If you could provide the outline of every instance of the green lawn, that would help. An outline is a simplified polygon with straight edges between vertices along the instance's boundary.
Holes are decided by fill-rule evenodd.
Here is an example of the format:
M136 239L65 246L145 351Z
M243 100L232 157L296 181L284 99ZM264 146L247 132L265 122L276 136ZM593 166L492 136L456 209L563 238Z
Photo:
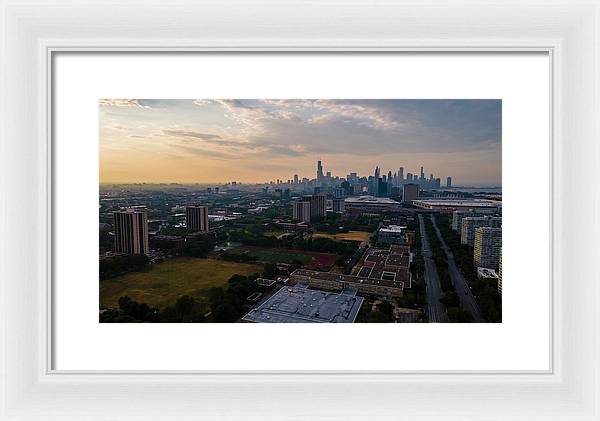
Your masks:
M202 301L203 290L213 287L226 285L229 278L234 274L247 275L263 271L262 265L238 263L211 259L189 258L178 258L152 265L148 272L138 272L126 274L118 277L100 282L100 308L118 307L118 299L122 296L126 295L139 302L144 302L153 307L163 308L174 303L179 296L188 294Z
M262 262L275 263L291 263L295 261L300 261L302 264L307 265L313 261L313 257L309 255L298 252L291 252L279 251L275 249L264 249L252 247L241 247L233 251L246 254Z

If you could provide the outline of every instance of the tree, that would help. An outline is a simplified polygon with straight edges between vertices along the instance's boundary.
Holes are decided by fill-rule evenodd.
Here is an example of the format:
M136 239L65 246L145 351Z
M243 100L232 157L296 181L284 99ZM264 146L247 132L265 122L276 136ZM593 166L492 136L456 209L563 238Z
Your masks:
M227 302L224 302L216 306L216 307L213 311L213 321L222 323L233 322L237 320L237 315L236 310L233 305Z
M191 315L195 302L193 298L187 295L183 295L177 299L175 306L176 312L179 317L183 319L186 315L187 316Z
M277 267L274 263L265 263L263 271L263 276L264 278L273 279L279 274Z

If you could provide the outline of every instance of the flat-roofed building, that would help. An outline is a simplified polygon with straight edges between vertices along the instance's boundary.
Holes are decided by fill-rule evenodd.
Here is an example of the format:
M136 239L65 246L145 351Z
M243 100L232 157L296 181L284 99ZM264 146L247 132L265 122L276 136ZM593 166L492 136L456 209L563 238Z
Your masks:
M499 266L502 240L502 228L486 227L480 227L475 229L474 246L474 254L473 258L475 267L482 267L497 270Z
M190 205L186 207L186 225L188 232L205 232L209 230L208 207L203 205Z
M434 211L445 212L450 212L461 209L466 210L484 210L482 209L492 210L496 212L501 212L502 202L500 201L485 199L477 199L433 198L431 199L423 199L413 200L412 204L420 208Z
M348 213L358 215L371 213L376 214L388 212L397 212L401 210L401 203L389 198L369 196L361 196L357 197L350 197L345 199L345 211Z
M339 293L329 292L311 288L304 284L297 284L292 286L284 286L256 308L252 309L241 319L245 322L266 323L354 323L364 299L356 295L356 289L343 289Z
M484 216L482 217L468 217L463 219L461 230L461 243L466 244L472 247L474 246L475 230L480 227L487 227L500 228L502 224L502 218L494 216Z
M296 283L306 284L313 288L337 291L341 291L347 288L355 288L360 294L368 294L383 297L403 297L404 282L399 280L375 279L365 277L341 274L337 273L315 271L303 269L296 269L290 276L290 280Z
M114 245L115 253L132 254L148 254L149 250L147 209L144 207L133 207L122 209L113 213L114 237Z
M379 229L377 239L378 244L383 245L390 245L395 244L400 245L404 244L406 240L405 235L406 226L394 225L389 225Z

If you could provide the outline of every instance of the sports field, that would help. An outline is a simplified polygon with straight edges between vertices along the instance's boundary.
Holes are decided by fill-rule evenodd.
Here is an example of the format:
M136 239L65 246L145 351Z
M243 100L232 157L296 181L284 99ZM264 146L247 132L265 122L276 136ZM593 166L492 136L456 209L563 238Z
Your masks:
M181 257L152 265L148 272L139 272L131 273L100 282L100 308L111 308L118 307L118 299L122 296L127 295L136 301L146 303L152 307L163 308L174 303L179 296L186 294L202 300L204 290L212 287L225 286L229 278L235 274L246 275L261 272L264 266L256 264L248 264L211 259Z
M290 264L296 261L302 263L303 266L314 268L326 269L332 266L335 262L336 256L332 254L312 252L299 250L266 248L251 246L242 246L231 251L235 253L244 254L256 258L258 261L270 263L285 263Z
M329 238L334 240L343 241L355 241L360 242L368 240L370 233L365 231L350 231L346 233L331 234L325 233L317 233L313 234L313 238Z

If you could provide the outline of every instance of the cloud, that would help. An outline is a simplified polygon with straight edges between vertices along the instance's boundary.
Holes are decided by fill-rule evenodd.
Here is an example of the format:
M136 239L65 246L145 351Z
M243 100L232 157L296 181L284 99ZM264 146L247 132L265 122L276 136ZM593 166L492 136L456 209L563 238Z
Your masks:
M213 140L222 139L222 137L216 134L204 133L194 131L178 130L163 130L162 132L168 135L180 137L195 138L205 140Z
M103 106L131 107L144 108L151 108L147 105L142 105L138 99L100 99L99 104Z

